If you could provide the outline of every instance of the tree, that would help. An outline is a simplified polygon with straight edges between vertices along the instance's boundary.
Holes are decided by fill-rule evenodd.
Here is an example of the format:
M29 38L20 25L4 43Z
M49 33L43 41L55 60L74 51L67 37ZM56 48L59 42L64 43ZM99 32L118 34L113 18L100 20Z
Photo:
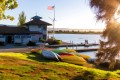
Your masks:
M0 20L3 19L7 19L14 20L14 17L13 17L9 15L5 15L5 11L7 10L11 10L17 7L18 5L16 1L17 0L0 0Z
M18 21L19 19L18 25L21 26L25 23L26 19L25 13L22 11L20 15L19 13L19 16Z
M100 20L105 22L106 24L106 28L103 32L102 37L107 40L100 41L100 48L97 54L96 53L97 58L96 62L98 65L106 60L110 60L110 62L109 69L113 69L116 62L115 56L116 57L119 53L120 55L119 51L120 53L120 36L119 38L120 32L120 23L116 20L119 18L120 14L120 0L90 0L90 4L91 8L95 11L96 17L98 21Z

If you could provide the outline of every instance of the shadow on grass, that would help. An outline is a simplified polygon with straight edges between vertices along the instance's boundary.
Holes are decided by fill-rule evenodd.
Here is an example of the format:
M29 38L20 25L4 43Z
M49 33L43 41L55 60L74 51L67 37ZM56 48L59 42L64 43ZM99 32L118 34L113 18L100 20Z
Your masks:
M83 78L82 77L82 76L76 76L70 80L87 80Z

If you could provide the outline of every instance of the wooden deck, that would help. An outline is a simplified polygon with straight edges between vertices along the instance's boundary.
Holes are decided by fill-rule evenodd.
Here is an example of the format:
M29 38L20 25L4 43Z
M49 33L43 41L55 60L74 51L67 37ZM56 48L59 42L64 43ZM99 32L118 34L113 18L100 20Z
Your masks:
M76 49L77 52L82 52L93 51L97 51L99 49L97 48L88 48L84 49Z

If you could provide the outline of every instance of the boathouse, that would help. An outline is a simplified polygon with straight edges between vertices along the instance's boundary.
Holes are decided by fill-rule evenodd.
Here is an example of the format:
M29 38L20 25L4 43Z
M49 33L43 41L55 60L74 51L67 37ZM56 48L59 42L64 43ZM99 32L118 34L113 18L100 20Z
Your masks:
M22 44L26 44L30 41L38 42L41 38L46 40L47 38L47 34L48 34L47 30L47 26L51 25L51 24L41 20L42 18L38 16L33 16L35 17L32 17L30 21L25 23L24 25L20 27L16 26L1 25L0 26L0 42L2 42L6 44L15 44L17 43Z

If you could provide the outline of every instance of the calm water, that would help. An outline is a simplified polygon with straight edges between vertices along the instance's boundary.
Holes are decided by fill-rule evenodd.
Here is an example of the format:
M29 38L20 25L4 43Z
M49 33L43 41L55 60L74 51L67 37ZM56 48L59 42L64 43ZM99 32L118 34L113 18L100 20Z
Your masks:
M54 35L57 40L58 39L65 41L63 42L70 42L68 43L72 42L76 44L81 43L85 43L85 40L88 40L88 43L99 43L100 38L101 40L100 34L56 34ZM84 54L88 55L92 58L95 58L95 55L96 51L90 51L88 52L79 52L80 54ZM99 46L83 47L81 46L79 47L77 47L77 49L90 48L98 48ZM76 47L68 47L71 49L76 49ZM64 49L67 47L60 47L62 48L58 48L60 49ZM48 36L50 37L54 36L51 34Z
M87 40L88 40L89 43L99 43L99 41L101 38L100 39L100 34L55 34L55 38L57 39L60 39L64 41L65 42L69 42L73 41L73 43L84 43L86 39ZM52 37L54 35L50 34L49 37Z

